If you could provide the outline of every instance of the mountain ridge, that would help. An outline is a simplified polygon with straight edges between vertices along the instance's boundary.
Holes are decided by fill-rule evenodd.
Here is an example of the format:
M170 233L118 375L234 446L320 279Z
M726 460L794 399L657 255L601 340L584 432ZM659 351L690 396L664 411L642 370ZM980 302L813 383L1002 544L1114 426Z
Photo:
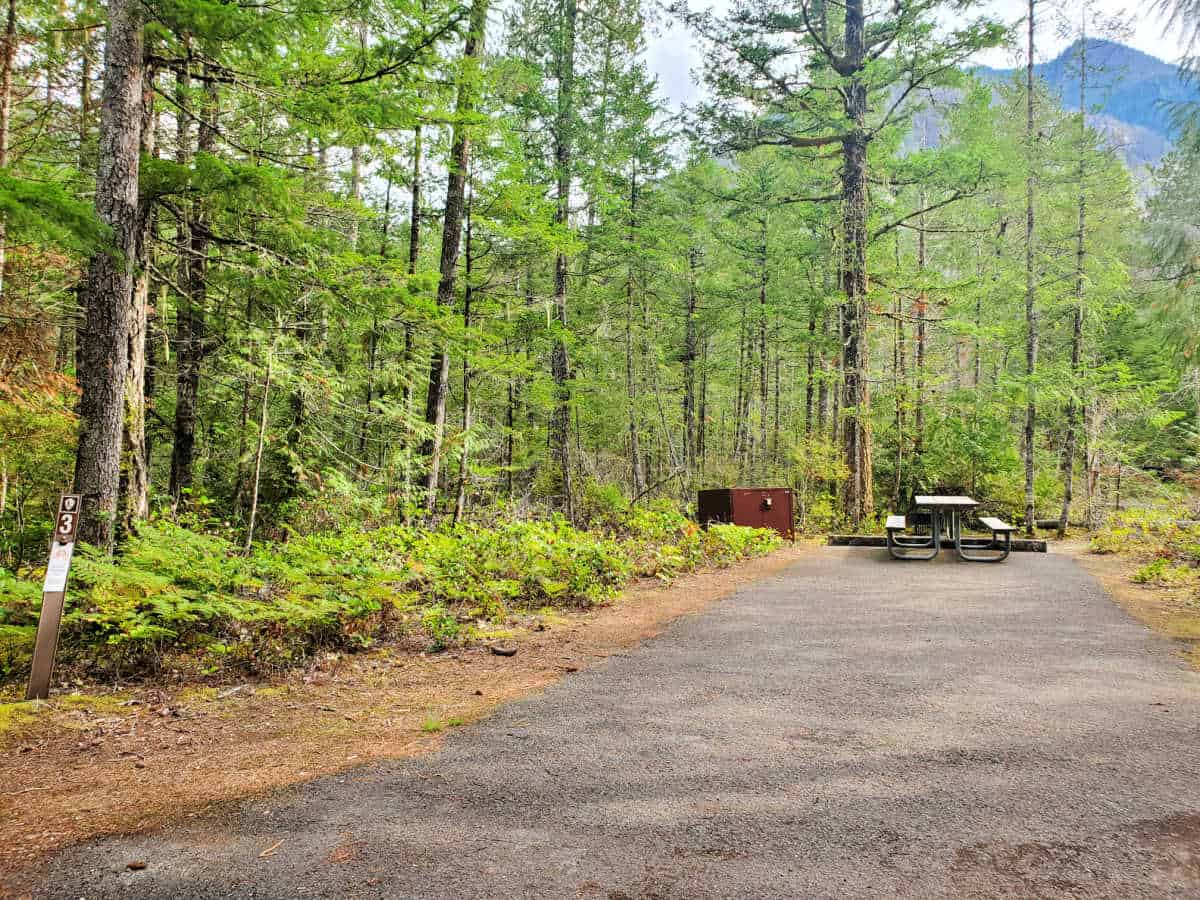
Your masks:
M1119 42L1100 38L1088 38L1086 44L1088 75L1085 102L1090 121L1121 144L1131 168L1156 164L1169 149L1177 133L1170 110L1173 105L1200 102L1200 88L1186 81L1179 67ZM1079 65L1082 40L1077 40L1052 60L1034 65L1034 71L1060 98L1065 109L1078 109L1080 88ZM985 81L994 83L1011 79L1025 70L977 66L970 70Z

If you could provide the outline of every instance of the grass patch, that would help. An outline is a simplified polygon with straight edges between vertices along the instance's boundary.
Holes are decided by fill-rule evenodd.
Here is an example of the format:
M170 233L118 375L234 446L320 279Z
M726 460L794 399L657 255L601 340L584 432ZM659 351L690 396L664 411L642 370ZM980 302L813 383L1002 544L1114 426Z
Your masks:
M22 729L33 721L43 707L38 701L0 702L0 744L19 733Z
M1110 589L1130 612L1157 631L1171 638L1195 644L1187 653L1194 666L1200 667L1200 523L1182 506L1124 511L1111 516L1107 525L1093 536L1090 545L1091 553L1110 557L1115 583L1109 582Z
M54 701L57 707L68 709L83 709L98 715L112 714L122 711L124 702L129 699L127 694L109 694L93 695L77 693L73 693L56 697Z
M178 702L183 705L194 703L208 703L216 700L219 692L218 688L207 686L199 686L184 688L178 695Z

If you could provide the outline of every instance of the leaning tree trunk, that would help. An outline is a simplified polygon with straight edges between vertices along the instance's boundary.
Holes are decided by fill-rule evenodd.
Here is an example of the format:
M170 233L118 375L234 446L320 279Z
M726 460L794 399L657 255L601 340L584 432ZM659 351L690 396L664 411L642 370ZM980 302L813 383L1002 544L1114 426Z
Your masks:
M454 128L444 216L437 304L442 310L452 306L455 298L458 260L460 248L469 153L468 121L473 114L475 98L471 72L462 75L457 101L456 123ZM428 460L424 486L426 493L424 501L427 511L432 512L436 503L441 450L444 436L446 402L449 380L449 348L443 343L436 348L432 357L426 404L426 421L433 432L421 449ZM464 64L468 65L482 56L487 0L474 0L463 54Z
M138 187L143 109L143 47L141 5L133 0L110 0L101 106L101 123L95 209L99 220L112 229L113 245L98 250L90 259L78 295L85 315L78 365L80 434L75 461L74 490L84 496L79 539L112 552L120 472L125 383L138 226Z

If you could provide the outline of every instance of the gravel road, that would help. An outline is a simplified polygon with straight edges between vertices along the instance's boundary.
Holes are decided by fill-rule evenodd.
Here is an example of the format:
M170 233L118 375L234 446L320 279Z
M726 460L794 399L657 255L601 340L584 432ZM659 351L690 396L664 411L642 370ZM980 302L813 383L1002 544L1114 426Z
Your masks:
M881 549L831 548L810 554L782 574L755 584L647 642L449 735L442 750L424 758L366 767L251 801L219 808L157 833L99 841L62 853L51 863L43 897L579 897L589 898L914 897L1200 897L1200 675L1187 669L1171 645L1132 620L1069 557L1017 553L1004 565L971 565L944 555L935 563L892 563Z

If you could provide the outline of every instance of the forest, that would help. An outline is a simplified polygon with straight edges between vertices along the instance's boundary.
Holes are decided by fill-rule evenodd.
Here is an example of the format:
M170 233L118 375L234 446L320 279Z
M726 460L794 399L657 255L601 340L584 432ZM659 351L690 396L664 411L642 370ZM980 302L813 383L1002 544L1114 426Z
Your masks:
M1031 533L1095 528L1132 497L1175 500L1195 488L1200 381L1197 373L1200 141L1188 101L1170 103L1173 146L1149 171L1133 171L1091 107L1122 76L1087 51L1115 28L1093 4L1016 3L1004 22L961 0L752 0L723 16L679 0L667 8L632 0L283 0L266 4L224 0L6 0L0 73L0 628L27 629L36 618L37 581L60 491L83 494L81 582L86 600L67 622L78 636L147 645L228 621L304 620L318 642L352 609L386 619L387 585L449 605L591 599L627 570L653 574L762 551L769 539L699 534L688 520L699 488L767 484L794 488L801 531L871 530L918 492L967 492ZM702 52L699 101L672 110L644 61L648 37L667 25L683 26ZM1035 70L1045 44L1067 33L1070 97L1054 92ZM975 71L979 53L1007 46L1023 63L1000 80ZM1194 33L1200 11L1185 0L1162 6L1164 25ZM563 547L533 585L528 554L530 542ZM420 613L431 631L456 627L444 604ZM291 605L271 611L266 581Z

